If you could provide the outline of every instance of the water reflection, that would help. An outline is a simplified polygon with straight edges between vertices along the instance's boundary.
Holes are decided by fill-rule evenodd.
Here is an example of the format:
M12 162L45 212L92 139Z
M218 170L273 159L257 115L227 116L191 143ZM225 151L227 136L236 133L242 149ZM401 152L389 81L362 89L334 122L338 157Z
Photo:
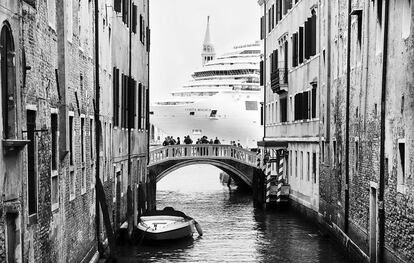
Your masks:
M173 180L158 184L157 201L158 210L169 205L195 218L202 226L204 234L201 238L195 233L193 239L154 246L143 245L139 247L124 247L119 251L119 262L341 262L346 262L343 255L325 238L318 233L318 229L305 219L289 211L274 213L264 212L253 208L252 201L249 194L243 193L233 190L229 192L228 188L219 184L218 173L210 168L201 167L193 167L187 173L172 176ZM184 187L179 186L184 183Z

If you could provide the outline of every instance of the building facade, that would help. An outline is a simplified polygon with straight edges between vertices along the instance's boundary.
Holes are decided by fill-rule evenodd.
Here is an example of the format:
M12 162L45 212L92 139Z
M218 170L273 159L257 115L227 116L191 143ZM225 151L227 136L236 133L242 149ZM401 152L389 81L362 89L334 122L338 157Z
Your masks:
M413 120L414 116L413 91L413 18L414 8L411 0L335 1L292 1L288 0L274 1L258 1L262 8L263 16L261 23L265 46L263 60L263 84L266 88L264 104L264 139L259 145L271 155L282 156L277 150L284 150L285 164L282 171L286 181L290 185L292 204L309 214L329 230L345 247L355 262L413 262L413 183L412 178L414 169L413 150Z
M147 201L146 193L149 186L146 168L148 154L148 132L147 115L149 86L148 79L149 34L148 23L148 1L99 1L98 11L99 41L95 41L95 1L51 0L42 1L30 0L9 1L0 4L1 42L2 120L1 124L2 136L0 164L1 199L0 204L0 262L87 262L98 255L107 243L107 231L116 231L129 218L136 221L138 207L146 209L154 203ZM116 114L130 119L131 125L114 124ZM96 191L97 182L103 185L105 199L99 198ZM114 93L116 81L121 80L123 86ZM106 215L111 221L111 229L103 223ZM123 75L115 78L115 68L120 68ZM102 213L102 202L106 203L109 211ZM122 18L118 18L117 6L122 8ZM99 75L94 71L99 60ZM94 51L98 43L99 57ZM129 199L126 189L131 189Z
M261 36L264 41L265 50L262 63L265 92L264 107L264 139L258 144L269 153L271 159L277 159L271 167L272 177L277 178L283 165L283 173L284 181L290 184L290 195L292 199L313 211L318 212L319 182L318 178L319 170L319 102L318 98L319 58L319 41L317 36L319 20L319 6L318 1L276 1L261 1L262 8L265 13L261 21ZM273 184L279 184L276 180Z

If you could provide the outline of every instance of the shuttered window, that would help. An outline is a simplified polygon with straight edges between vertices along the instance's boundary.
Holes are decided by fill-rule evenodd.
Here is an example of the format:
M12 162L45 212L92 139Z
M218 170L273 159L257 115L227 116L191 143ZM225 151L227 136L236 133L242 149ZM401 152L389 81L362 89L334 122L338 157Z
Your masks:
M30 142L28 144L27 151L28 179L28 186L27 184L28 192L28 211L30 215L37 213L37 185L36 162L36 137L35 133L36 127L36 111L27 110L27 138Z
M129 0L123 0L122 7L122 20L128 27L128 16L129 4Z
M310 35L311 39L310 44L310 55L312 56L316 55L316 41L317 37L316 32L316 15L314 12L312 16L310 19Z
M279 102L280 106L281 120L282 124L283 122L287 122L287 97L283 97L285 98L280 98L280 104Z
M114 127L118 126L119 124L119 68L118 70L115 66L113 69L113 123Z
M303 63L304 59L303 44L304 40L303 35L304 31L303 33L303 27L299 27L299 46L298 44L299 50L298 48L299 54L299 64Z
M137 6L135 5L133 5L132 14L132 32L135 33L137 32Z
M142 129L142 123L141 121L143 112L142 111L142 107L143 97L142 99L143 88L142 83L139 83L138 88L138 129Z
M121 0L114 0L114 11L117 12L121 12Z
M143 17L140 13L140 40L142 44L143 42L143 33L144 35L143 28L143 21L144 23L143 18Z
M150 30L148 26L146 28L146 37L147 35L146 40L147 40L146 43L147 52L150 52Z
M292 39L292 66L294 67L298 66L298 34L297 32L293 34Z
M316 111L317 103L316 105L317 101L316 103L317 95L317 87L315 84L312 89L312 118L316 118Z
M261 60L260 63L260 86L263 86L264 76L263 60Z
M310 34L310 27L309 18L304 24L305 35L304 52L304 57L305 59L309 59L310 55L310 39L311 41Z

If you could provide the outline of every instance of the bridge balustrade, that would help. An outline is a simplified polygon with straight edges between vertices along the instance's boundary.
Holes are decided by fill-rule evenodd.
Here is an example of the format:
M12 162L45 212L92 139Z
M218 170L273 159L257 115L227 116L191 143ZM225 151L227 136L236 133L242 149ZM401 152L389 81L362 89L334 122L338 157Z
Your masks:
M149 154L150 158L150 165L152 165L163 161L175 159L189 159L193 158L212 159L233 159L251 166L256 166L256 155L254 152L238 147L230 145L206 145L197 144L193 145L171 145L151 150Z

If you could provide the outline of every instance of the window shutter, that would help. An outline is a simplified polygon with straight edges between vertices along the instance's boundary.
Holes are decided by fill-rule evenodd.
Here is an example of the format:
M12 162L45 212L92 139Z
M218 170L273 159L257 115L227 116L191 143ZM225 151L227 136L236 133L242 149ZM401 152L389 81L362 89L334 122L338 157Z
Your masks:
M132 30L135 34L137 31L137 7L134 3L133 7L132 22Z
M264 75L263 68L263 60L261 60L260 63L260 86L263 86L263 73Z
M140 41L143 42L143 17L140 13Z
M143 86L142 88L142 83L139 83L138 90L138 129L142 129L142 121L141 123L142 115L142 92Z
M303 51L304 51L303 48L303 44L304 40L303 35L304 31L303 33L303 27L299 27L299 64L303 63L304 59L303 54L304 56Z
M311 24L310 22L311 28L311 50L310 55L312 56L316 55L316 41L317 37L316 32L316 16L314 13L311 18Z
M147 37L146 40L147 38L146 44L147 52L150 52L150 30L148 26L146 28L146 33Z
M113 82L113 125L116 126L118 125L117 121L117 117L116 113L117 111L118 103L116 99L117 99L117 85L116 80L117 82L117 76L116 78L117 70L115 66L113 69L113 78L112 76Z
M121 0L114 0L114 11L117 12L121 12Z
M263 27L264 27L263 23L264 17L263 15L260 19L260 39L263 40L264 38L263 29L264 31Z
M310 57L310 47L311 43L310 32L310 19L309 19L304 23L305 25L305 59L309 59Z

